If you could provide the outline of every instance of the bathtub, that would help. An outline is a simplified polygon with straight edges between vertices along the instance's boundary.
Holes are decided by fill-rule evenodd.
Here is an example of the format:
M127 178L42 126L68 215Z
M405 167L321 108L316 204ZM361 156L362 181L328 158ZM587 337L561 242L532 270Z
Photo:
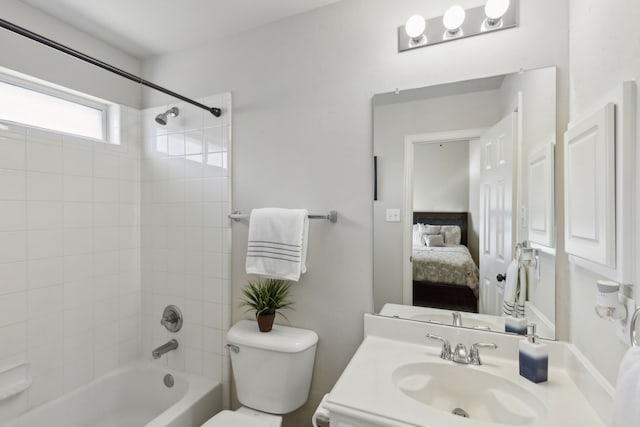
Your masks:
M175 372L159 365L148 363L138 363L127 367L118 369L60 398L33 409L22 415L9 421L6 427L174 427L199 427L208 419L221 410L222 394L221 386L209 380L188 374ZM172 374L174 381L173 387L167 387L163 381L166 374Z

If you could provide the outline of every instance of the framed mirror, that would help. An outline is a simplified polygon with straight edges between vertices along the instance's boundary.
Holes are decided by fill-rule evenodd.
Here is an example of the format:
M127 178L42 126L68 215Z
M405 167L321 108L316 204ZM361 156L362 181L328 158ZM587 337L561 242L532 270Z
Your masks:
M375 161L374 240L374 305L378 314L507 332L523 333L528 322L536 323L541 337L555 339L555 258L554 153L556 129L556 68L545 68L375 95L373 99L374 128L373 149Z

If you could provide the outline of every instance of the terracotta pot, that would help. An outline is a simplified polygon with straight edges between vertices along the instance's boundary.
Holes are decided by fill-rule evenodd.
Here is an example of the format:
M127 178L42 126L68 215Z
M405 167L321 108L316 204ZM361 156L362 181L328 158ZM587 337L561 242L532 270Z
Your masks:
M275 318L275 313L271 314L262 314L257 316L257 320L260 332L268 332L272 330L273 323Z

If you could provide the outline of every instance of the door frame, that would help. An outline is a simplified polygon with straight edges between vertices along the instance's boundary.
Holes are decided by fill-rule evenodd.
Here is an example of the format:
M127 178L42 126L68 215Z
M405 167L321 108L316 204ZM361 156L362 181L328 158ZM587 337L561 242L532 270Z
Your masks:
M412 227L407 226L413 224L413 183L414 161L414 145L420 143L440 143L477 140L485 132L487 128L473 128L460 130L441 132L437 132L409 135L405 136L404 141L404 175L403 198L403 236L403 259L402 263L403 279L402 286L403 304L408 305L413 305L413 275L411 259L412 255Z

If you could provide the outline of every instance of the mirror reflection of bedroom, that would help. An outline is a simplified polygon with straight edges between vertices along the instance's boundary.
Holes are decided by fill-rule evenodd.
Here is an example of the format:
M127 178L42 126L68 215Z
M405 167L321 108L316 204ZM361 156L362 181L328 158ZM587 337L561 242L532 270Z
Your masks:
M374 299L377 313L449 323L461 318L450 313L468 313L474 320L468 323L496 330L517 331L534 319L544 337L555 338L555 229L554 202L555 68L549 68L376 95L374 99L374 153L377 162L376 175L377 199L374 203ZM399 305L434 308L427 312L404 309Z

